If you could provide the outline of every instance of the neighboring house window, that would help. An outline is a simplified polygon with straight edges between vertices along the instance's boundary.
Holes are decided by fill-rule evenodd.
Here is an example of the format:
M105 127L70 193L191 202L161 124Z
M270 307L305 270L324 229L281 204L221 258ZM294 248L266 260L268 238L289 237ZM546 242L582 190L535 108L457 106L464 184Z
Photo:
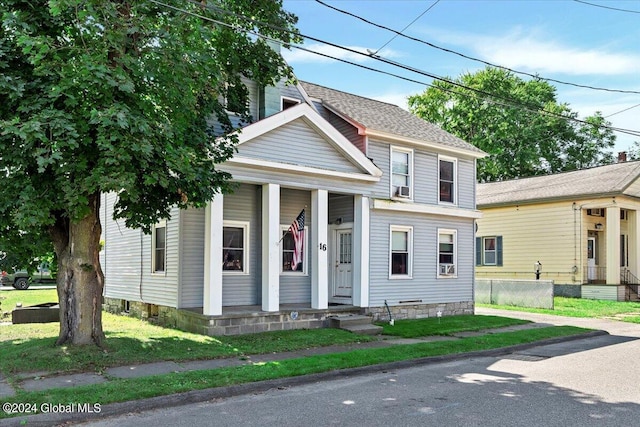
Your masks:
M308 270L307 259L308 227L304 227L304 233L301 257L302 262L298 263L293 270L292 265L294 258L295 248L295 244L292 233L288 231L290 226L288 225L281 225L281 231L282 239L280 246L281 273L286 274L300 274L307 275Z
M412 243L413 228L404 226L391 226L390 231L390 278L412 278L412 255L413 241Z
M395 147L391 147L391 196L395 198L413 199L413 150L402 149Z
M285 110L294 106L299 105L300 101L296 99L284 97L282 97L281 106L281 110Z
M442 203L447 203L456 204L457 192L456 178L457 174L457 161L456 159L439 156L439 201Z
M489 236L485 237L476 237L476 266L503 266L502 254L503 250L502 236Z
M228 273L237 273L248 274L248 256L249 250L248 246L249 230L249 223L245 222L228 221L224 221L223 228L223 272Z
M162 221L154 226L152 233L152 271L155 273L164 273L166 270L166 242L167 232L166 221Z
M438 277L457 277L457 230L438 229Z

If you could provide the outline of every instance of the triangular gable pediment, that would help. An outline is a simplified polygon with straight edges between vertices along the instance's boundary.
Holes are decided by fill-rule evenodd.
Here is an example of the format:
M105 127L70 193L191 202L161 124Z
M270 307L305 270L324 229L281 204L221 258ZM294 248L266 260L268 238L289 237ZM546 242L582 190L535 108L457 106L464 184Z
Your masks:
M239 135L238 153L227 162L234 163L269 165L273 168L280 167L285 170L298 170L302 168L311 173L315 170L324 174L335 172L337 176L345 175L368 180L377 180L383 174L363 153L307 104L300 104L243 128Z

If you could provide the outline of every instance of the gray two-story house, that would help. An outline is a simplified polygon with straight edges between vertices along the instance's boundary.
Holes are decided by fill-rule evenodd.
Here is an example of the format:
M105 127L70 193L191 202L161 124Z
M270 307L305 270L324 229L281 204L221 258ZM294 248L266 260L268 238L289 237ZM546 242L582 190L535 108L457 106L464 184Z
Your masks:
M355 312L379 318L404 318L473 313L474 251L474 223L480 215L475 206L475 161L485 154L475 147L396 106L305 82L262 89L247 82L251 97L252 116L257 120L241 130L237 154L219 168L231 173L237 186L233 194L219 195L204 209L173 210L171 218L154 226L151 236L116 223L111 219L115 194L105 195L103 217L105 245L101 255L105 279L105 302L108 310L140 312L181 328L209 334L230 334L326 325L328 315ZM297 243L288 228L304 215L303 240Z

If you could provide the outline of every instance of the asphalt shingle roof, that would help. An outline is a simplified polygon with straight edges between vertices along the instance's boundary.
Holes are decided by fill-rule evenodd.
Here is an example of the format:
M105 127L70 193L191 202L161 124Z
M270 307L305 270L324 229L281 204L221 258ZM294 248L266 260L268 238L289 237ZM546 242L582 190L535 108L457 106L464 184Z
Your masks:
M522 202L531 202L543 200L569 198L583 196L599 196L621 194L628 194L637 198L638 194L629 194L627 190L630 185L640 177L640 161L631 161L581 170L550 175L490 183L478 184L476 188L477 193L476 202L479 208L490 205L504 205Z
M310 97L321 100L323 104L345 116L368 129L432 143L437 143L450 147L469 151L475 153L483 153L483 151L459 138L422 119L395 105L332 89L311 83L301 81L300 83Z

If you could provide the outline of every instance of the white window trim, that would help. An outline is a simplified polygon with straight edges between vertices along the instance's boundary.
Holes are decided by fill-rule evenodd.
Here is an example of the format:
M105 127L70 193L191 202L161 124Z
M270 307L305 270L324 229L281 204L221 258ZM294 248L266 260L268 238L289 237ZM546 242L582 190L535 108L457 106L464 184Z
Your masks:
M442 155L438 155L438 162L437 169L438 173L437 186L437 196L438 204L453 206L458 206L458 159L456 158ZM440 201L440 160L453 163L453 202Z
M154 225L152 229L151 240L151 265L150 267L152 275L162 276L166 276L167 272L167 255L168 231L167 224L166 220L162 220ZM156 271L155 267L156 261L156 228L165 228L165 237L164 260L164 271Z
M284 111L283 105L285 100L286 101L293 102L293 103L300 104L301 102L301 100L295 98L283 96L281 96L280 103L280 107L281 111Z
M391 225L389 233L389 260L388 264L389 278L391 280L407 280L413 278L413 227L411 226ZM392 258L393 252L392 245L393 231L408 232L408 259L407 274L392 274Z
M480 265L493 266L497 266L497 236L485 236L487 237L482 237L481 241L482 247L482 264ZM486 258L485 241L487 239L494 239L494 245L495 247L493 251L494 255L494 261L495 262L491 263L486 262Z
M305 225L304 230L303 253L303 272L295 271L283 271L283 251L284 245L282 244L279 245L279 255L280 275L287 276L309 276L308 267L308 243L309 237L308 226ZM280 224L280 236L284 236L283 232L289 230L291 225L284 225Z
M439 228L437 232L436 265L437 278L448 279L454 279L458 277L458 262L457 255L458 249L457 234L457 230L453 229L445 229ZM440 273L440 234L453 234L453 264L455 269L455 273L451 275L444 275Z
M414 201L414 151L413 149L395 146L390 146L389 159L389 170L390 174L389 185L389 193L392 200L401 201ZM409 198L400 197L396 196L394 191L393 178L393 155L394 151L396 152L409 153Z
M242 271L224 270L224 267L222 270L223 275L228 275L232 276L241 275L250 275L249 269L250 243L249 235L250 231L250 223L246 221L230 221L225 220L223 223L223 230L225 226L226 227L243 228L243 262L244 270ZM224 251L225 244L223 241L223 255Z

